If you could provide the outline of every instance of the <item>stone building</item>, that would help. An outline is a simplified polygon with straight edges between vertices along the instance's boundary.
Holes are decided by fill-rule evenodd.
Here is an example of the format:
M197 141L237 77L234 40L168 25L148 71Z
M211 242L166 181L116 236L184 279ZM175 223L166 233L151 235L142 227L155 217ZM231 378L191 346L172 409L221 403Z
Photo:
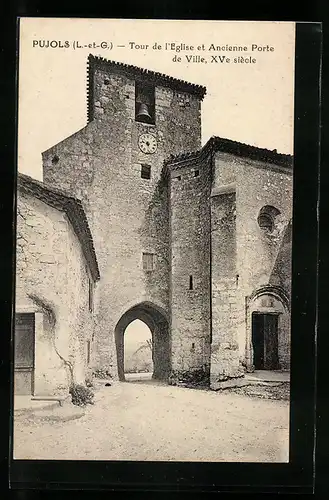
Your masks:
M71 382L84 384L93 363L94 322L94 288L99 279L99 271L90 231L84 210L80 202L25 175L18 174L17 216L16 302L15 349L15 394L40 396L66 395Z
M150 328L153 338L154 377L174 382L186 378L207 383L216 388L229 378L242 376L245 369L289 369L290 333L289 325L292 195L292 157L213 136L201 149L201 105L206 88L161 74L90 55L88 59L88 81L87 96L88 122L85 127L43 153L43 176L46 187L58 187L81 201L93 236L101 277L95 293L95 347L94 368L104 368L124 381L124 331L135 318L144 321Z
M291 157L277 153L214 137L200 151L171 158L166 163L170 196L170 235L172 259L171 271L172 367L177 372L203 368L210 376L211 387L218 389L226 379L241 376L246 369L288 370L290 366L290 312L292 185Z

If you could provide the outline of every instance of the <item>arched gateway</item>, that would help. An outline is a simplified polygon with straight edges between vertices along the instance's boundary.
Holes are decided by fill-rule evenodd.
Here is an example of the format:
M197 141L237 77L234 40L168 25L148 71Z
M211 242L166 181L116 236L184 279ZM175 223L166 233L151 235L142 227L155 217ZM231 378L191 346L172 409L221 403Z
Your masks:
M115 328L115 339L117 356L118 376L120 381L125 381L124 368L124 334L127 327L132 321L138 319L144 322L149 328L152 334L152 340L153 350L152 354L154 367L153 378L160 380L168 380L171 366L170 359L170 352L169 329L167 315L165 311L152 303L147 302L143 302L134 306L128 310L122 315Z

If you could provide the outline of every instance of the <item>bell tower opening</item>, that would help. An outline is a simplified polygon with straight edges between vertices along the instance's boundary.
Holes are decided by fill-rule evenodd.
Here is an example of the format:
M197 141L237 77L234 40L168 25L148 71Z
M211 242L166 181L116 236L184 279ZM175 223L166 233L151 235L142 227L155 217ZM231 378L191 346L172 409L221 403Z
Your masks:
M138 122L150 124L155 124L155 86L142 82L136 81L135 84L135 120Z

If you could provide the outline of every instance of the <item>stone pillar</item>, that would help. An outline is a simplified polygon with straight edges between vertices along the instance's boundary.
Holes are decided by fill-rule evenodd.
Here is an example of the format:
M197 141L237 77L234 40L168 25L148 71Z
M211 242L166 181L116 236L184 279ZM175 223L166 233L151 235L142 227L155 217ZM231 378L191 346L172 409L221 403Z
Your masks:
M211 268L212 272L211 281L212 327L210 385L211 389L219 389L229 380L242 376L244 372L239 361L239 349L237 335L237 292L236 257L236 203L235 186L230 185L216 190L216 194L211 197L211 232L212 236L211 243Z

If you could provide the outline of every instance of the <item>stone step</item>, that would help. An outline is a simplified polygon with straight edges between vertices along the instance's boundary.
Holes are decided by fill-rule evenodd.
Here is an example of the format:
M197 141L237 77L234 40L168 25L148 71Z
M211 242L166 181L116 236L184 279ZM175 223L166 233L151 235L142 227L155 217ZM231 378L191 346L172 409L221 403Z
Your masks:
M36 412L41 411L45 409L52 409L60 406L60 402L57 400L40 400L34 401L30 398L29 401L16 401L15 399L14 406L14 411L15 415L28 412Z

